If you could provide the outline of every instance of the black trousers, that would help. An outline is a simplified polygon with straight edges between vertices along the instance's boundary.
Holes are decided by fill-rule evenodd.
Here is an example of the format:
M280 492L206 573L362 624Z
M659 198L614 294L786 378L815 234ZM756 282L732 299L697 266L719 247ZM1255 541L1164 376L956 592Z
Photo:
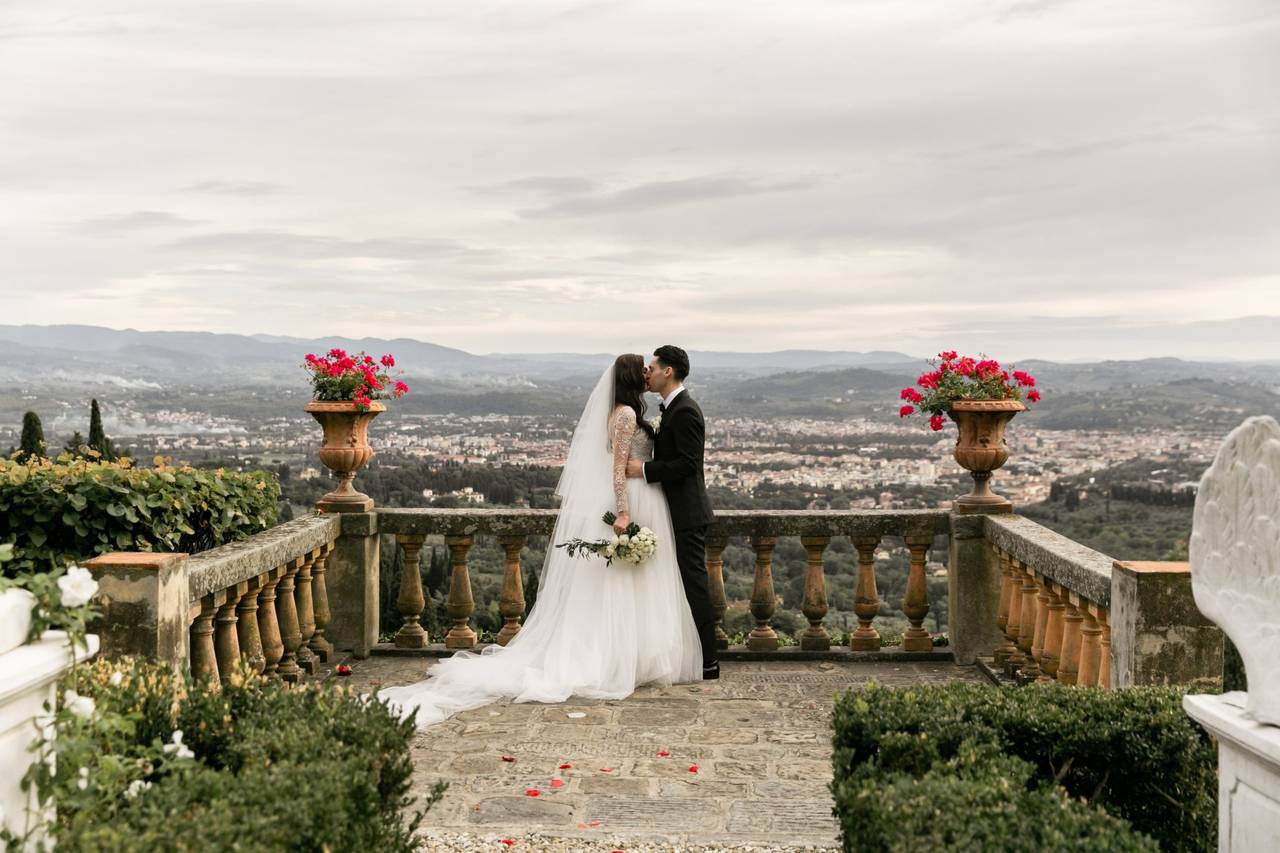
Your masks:
M709 584L706 563L705 546L707 526L698 526L674 531L676 556L686 596L700 639L704 667L709 666L717 661L717 653L715 633L715 622L709 592Z

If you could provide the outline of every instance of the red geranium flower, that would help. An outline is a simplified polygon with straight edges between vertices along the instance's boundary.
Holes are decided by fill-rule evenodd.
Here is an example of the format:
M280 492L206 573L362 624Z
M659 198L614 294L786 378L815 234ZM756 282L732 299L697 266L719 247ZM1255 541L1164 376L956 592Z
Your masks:
M912 405L903 405L899 410L899 417L906 417L914 413L915 409Z
M1041 399L1041 395L1039 391L1033 389L1027 393L1027 400L1033 403L1037 402Z
M930 426L933 431L939 431L943 429L945 424L945 418L940 414L935 414L929 419Z

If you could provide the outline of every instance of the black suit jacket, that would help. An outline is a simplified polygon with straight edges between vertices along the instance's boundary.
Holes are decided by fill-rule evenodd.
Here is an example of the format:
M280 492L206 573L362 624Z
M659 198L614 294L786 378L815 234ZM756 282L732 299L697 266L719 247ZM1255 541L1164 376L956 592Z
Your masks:
M701 409L686 389L680 393L662 415L658 433L655 440L654 458L643 466L647 482L660 484L668 501L674 530L678 531L711 524L714 518L705 485L704 470L705 423Z

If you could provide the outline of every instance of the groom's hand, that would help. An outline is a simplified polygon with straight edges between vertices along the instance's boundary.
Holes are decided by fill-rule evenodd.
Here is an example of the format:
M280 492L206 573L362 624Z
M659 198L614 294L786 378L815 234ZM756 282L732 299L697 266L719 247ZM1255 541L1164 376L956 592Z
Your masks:
M630 459L627 463L626 473L628 478L644 478L643 461L635 459Z

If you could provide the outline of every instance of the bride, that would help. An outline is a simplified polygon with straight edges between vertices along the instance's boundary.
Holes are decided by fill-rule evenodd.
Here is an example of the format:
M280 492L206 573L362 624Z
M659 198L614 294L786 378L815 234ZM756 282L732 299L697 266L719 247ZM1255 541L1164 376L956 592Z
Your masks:
M555 529L547 548L539 595L520 632L504 647L490 645L478 653L462 651L436 664L423 682L383 689L377 694L405 717L417 711L416 725L423 729L456 713L508 697L517 702L562 702L571 696L614 699L626 698L639 685L699 681L702 664L699 637L683 589L677 564L671 517L661 487L625 477L627 459L652 457L654 429L644 420L644 359L637 354L620 355L595 385L575 431L557 490L561 504ZM610 508L618 515L617 530L632 522L654 531L658 544L656 554L637 566L619 560L607 565L602 557L576 558L553 546L575 538L600 539L611 533L600 517Z

